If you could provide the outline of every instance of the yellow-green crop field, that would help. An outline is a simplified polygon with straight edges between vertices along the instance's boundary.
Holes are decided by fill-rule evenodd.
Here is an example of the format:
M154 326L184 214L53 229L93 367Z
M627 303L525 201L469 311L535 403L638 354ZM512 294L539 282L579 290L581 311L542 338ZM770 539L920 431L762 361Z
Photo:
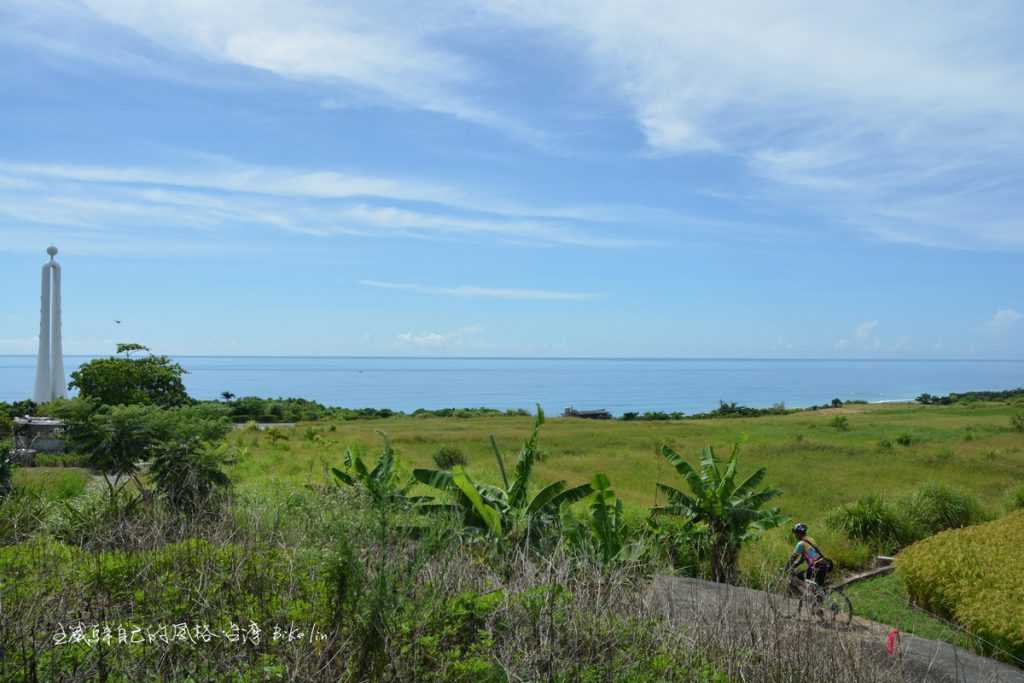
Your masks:
M910 546L899 555L897 565L911 597L920 605L934 612L951 617L969 630L1019 658L1024 658L1024 563L1024 511L1018 511L994 522L943 532Z
M563 478L571 484L587 482L596 472L604 472L636 518L657 502L656 481L686 487L655 449L664 442L696 462L701 447L712 444L721 456L727 456L733 443L742 439L741 474L762 466L768 469L767 483L784 491L776 502L791 519L807 522L822 548L847 569L866 563L870 550L824 528L824 515L830 508L875 493L893 497L907 494L929 481L942 482L975 496L990 512L1001 513L1009 490L1024 483L1024 434L1011 428L1011 416L1024 411L1020 404L976 403L967 405L925 406L910 404L863 405L769 417L668 421L598 421L551 417L541 430L541 447L548 455L535 471L537 486ZM328 467L339 465L347 446L362 445L372 456L381 445L378 429L387 434L406 467L434 467L432 457L442 445L460 448L474 477L497 483L500 475L488 436L494 434L510 466L531 425L531 417L415 417L311 423L264 432L243 428L230 438L249 451L229 472L239 487L250 490L283 491L327 481ZM762 565L776 568L783 563L791 545L785 529L772 531L746 551L742 560L747 571ZM848 417L848 431L832 426L837 414Z

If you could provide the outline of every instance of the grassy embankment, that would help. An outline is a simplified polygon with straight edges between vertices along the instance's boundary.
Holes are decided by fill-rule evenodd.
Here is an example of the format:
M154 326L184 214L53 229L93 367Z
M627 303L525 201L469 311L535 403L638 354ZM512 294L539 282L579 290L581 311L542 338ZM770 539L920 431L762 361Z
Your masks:
M825 512L870 493L894 496L908 494L927 481L943 482L974 496L992 512L999 512L1007 490L1024 480L1024 435L1010 427L1010 419L1021 407L997 403L976 403L967 405L925 406L910 404L864 405L770 417L644 422L551 419L542 429L541 445L548 457L536 470L538 484L563 478L572 483L584 483L596 472L605 472L637 518L656 502L655 481L683 485L654 448L663 442L695 460L700 448L711 443L725 455L733 442L744 438L741 466L745 472L764 465L768 470L767 484L784 490L777 503L790 518L807 522L820 545L847 569L867 563L870 549L824 527ZM468 469L478 478L498 482L499 474L488 438L493 433L510 461L531 425L529 417L437 418L400 417L380 420L311 423L268 432L239 431L230 438L249 449L249 456L229 471L240 489L287 488L325 481L326 468L340 463L346 446L360 444L373 454L382 442L376 430L385 431L407 467L433 466L432 455L443 445L457 446L466 456ZM778 568L791 548L788 532L779 528L746 550L742 559L745 569ZM847 416L848 430L833 426L837 414Z

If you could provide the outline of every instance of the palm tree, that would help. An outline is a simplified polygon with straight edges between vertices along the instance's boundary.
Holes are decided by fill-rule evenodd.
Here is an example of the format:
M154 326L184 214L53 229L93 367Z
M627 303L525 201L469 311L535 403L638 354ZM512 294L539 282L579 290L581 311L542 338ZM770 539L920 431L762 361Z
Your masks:
M657 488L668 496L668 504L652 508L653 513L680 516L695 524L704 526L708 535L712 580L727 583L735 578L738 553L743 543L755 537L759 531L778 526L782 521L778 508L762 509L767 502L781 493L778 489L757 489L766 475L766 468L760 468L740 483L736 484L736 475L739 444L736 444L723 471L711 445L703 449L699 472L667 445L661 446L660 453L685 480L692 493L688 495L669 485L658 483Z
M570 488L563 479L547 485L530 498L528 491L533 467L540 453L538 446L539 429L545 420L543 411L538 404L532 433L522 446L510 483L506 474L503 457L493 437L492 442L503 480L503 487L487 485L474 481L462 467L455 467L451 471L424 469L415 469L412 474L417 481L444 492L448 501L434 499L423 505L424 509L453 511L461 515L466 526L488 534L496 538L520 538L525 535L528 540L538 541L547 527L558 522L560 506L581 500L593 491L589 483Z

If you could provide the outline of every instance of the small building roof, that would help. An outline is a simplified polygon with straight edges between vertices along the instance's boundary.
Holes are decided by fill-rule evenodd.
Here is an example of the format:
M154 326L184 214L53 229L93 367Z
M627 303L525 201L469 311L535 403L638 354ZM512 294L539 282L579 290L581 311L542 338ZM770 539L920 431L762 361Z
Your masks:
M58 418L44 417L35 417L26 416L13 418L15 425L22 426L55 427L61 427L64 425L64 421Z

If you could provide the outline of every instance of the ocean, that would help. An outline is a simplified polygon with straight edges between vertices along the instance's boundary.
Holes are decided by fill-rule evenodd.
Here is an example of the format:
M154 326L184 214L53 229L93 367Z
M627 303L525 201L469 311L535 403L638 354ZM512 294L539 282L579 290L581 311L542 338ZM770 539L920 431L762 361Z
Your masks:
M616 414L631 411L664 411L701 412L716 408L721 400L754 407L767 407L782 401L787 407L802 407L830 402L833 398L874 402L909 400L922 393L943 394L973 390L997 390L1024 387L1024 361L896 360L625 359L399 358L364 357L185 357L174 358L189 372L184 379L190 395L202 399L217 399L224 390L242 396L309 398L330 406L387 408L405 411L451 407L532 408L537 402L554 415L570 405L578 409L606 409ZM30 397L34 381L34 356L0 356L0 401L10 402ZM64 361L69 374L90 356L68 356Z

